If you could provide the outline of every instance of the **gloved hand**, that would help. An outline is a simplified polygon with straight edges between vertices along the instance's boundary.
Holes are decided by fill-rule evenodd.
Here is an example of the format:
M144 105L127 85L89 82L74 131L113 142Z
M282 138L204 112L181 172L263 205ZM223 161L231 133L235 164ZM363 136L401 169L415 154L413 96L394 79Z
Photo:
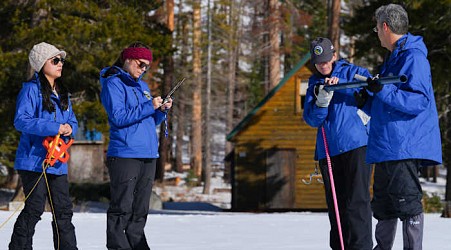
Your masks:
M361 109L365 104L367 100L369 95L365 89L361 89L358 93L356 90L353 94L356 101L356 104L357 108Z
M333 96L333 91L327 91L324 89L324 85L317 85L315 92L317 98L316 103L317 106L320 107L324 108L329 106L329 104Z
M377 81L379 79L379 75L374 76L376 77L369 78L367 79L368 85L366 88L367 90L374 93L375 94L381 91L383 87L384 86Z

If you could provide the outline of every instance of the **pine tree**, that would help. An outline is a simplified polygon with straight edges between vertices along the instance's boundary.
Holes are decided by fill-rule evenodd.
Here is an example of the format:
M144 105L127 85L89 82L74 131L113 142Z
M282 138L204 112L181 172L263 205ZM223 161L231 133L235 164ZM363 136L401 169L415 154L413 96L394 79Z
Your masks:
M99 73L100 69L113 63L119 55L120 51L133 41L140 41L150 46L154 53L155 62L151 72L156 72L156 68L160 67L159 58L171 53L170 36L159 22L147 13L159 7L159 1L105 1L86 0L70 1L46 0L22 1L7 0L0 3L0 18L2 25L0 32L0 96L2 100L0 107L0 119L6 122L0 129L1 153L0 162L12 167L19 136L12 125L15 111L15 100L23 81L27 80L28 54L34 44L44 41L52 44L66 51L68 55L63 74L63 83L68 86L74 99L74 110L79 120L89 120L88 126L104 132L107 132L107 119L99 100L100 87L99 80ZM158 73L152 73L147 81L152 82L158 77Z

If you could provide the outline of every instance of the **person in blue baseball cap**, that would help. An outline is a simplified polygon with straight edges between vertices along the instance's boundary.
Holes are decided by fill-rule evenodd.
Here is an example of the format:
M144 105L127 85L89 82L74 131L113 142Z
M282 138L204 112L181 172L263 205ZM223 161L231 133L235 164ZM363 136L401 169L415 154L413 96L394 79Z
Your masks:
M336 52L334 47L332 43L329 39L320 37L311 42L311 62L314 64L318 64L331 61L335 54L336 57Z

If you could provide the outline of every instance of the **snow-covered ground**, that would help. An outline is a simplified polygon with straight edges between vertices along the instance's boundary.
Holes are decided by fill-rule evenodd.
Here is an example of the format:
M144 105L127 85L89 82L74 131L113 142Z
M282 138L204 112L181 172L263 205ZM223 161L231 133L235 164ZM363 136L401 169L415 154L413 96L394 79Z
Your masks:
M151 246L152 250L288 250L292 249L321 250L329 249L328 244L329 226L327 213L292 212L288 213L244 213L164 210L152 210L149 216L145 231ZM230 185L223 182L220 175L212 179L211 195L203 195L201 187L190 187L185 183L187 176L173 173L174 177L169 174L168 178L181 177L176 186L155 187L153 191L163 198L169 199L180 208L190 208L204 206L207 202L222 208L230 208ZM79 250L91 250L106 249L106 217L105 212L108 204L91 202L85 204L85 208L76 207L74 211L89 211L93 213L85 213L75 212L73 221L76 229ZM425 214L424 240L423 249L428 250L440 250L451 249L451 237L448 232L451 227L451 219L441 218L439 214ZM52 249L52 236L50 224L51 214L46 212L37 226L34 241L34 250L45 250ZM423 190L430 194L434 194L443 198L445 191L445 181L446 171L441 167L437 183L427 182L421 178ZM7 248L17 213L0 230L0 250ZM394 249L402 249L402 241L401 224L399 224ZM0 211L0 224L4 223L14 212L10 211ZM373 232L377 221L373 220Z
M292 250L296 249L303 250L319 250L328 249L328 233L329 227L327 215L323 213L273 213L269 214L235 213L197 213L163 214L150 214L145 231L152 250ZM105 242L106 217L104 213L75 213L73 220L76 230L78 245L79 250L95 250L106 249ZM424 241L423 248L427 250L451 250L451 238L449 232L451 225L451 219L441 218L439 214L426 214L425 219ZM34 238L34 250L47 250L52 249L52 234L50 225L51 213L45 213L37 226ZM0 249L6 249L9 241L16 215L0 231ZM399 224L394 249L402 249L402 238L401 227ZM0 211L0 221L4 222L13 212Z

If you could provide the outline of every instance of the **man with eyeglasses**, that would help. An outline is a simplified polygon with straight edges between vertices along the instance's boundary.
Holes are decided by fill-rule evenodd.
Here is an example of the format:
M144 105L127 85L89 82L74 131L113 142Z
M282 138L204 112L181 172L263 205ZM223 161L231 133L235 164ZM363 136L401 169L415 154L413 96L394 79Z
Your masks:
M141 80L143 75L149 68L152 61L152 52L143 43L133 43L127 48L123 50L114 65L103 69L100 74L100 81L102 86L101 95L101 101L107 113L110 127L110 140L107 155L107 164L110 180L111 199L107 214L107 248L111 250L128 249L150 250L144 232L156 168L156 162L159 157L158 144L158 137L155 128L166 119L166 111L172 107L172 99L164 103L161 97L152 97L148 84Z
M422 190L418 176L419 169L425 166L441 164L442 160L440 132L437 112L432 84L430 67L427 57L427 49L421 36L414 36L408 32L409 21L407 12L398 4L388 4L378 8L375 13L376 26L374 30L377 34L382 47L386 48L389 52L380 69L380 77L406 75L408 79L407 82L384 85L371 81L367 89L370 93L364 109L371 115L371 125L368 142L367 162L375 164L372 207L374 216L378 221L375 233L377 245L374 249L381 250L391 249L394 242L398 217L403 222L403 239L404 249L418 250L422 248L424 220L422 202Z

